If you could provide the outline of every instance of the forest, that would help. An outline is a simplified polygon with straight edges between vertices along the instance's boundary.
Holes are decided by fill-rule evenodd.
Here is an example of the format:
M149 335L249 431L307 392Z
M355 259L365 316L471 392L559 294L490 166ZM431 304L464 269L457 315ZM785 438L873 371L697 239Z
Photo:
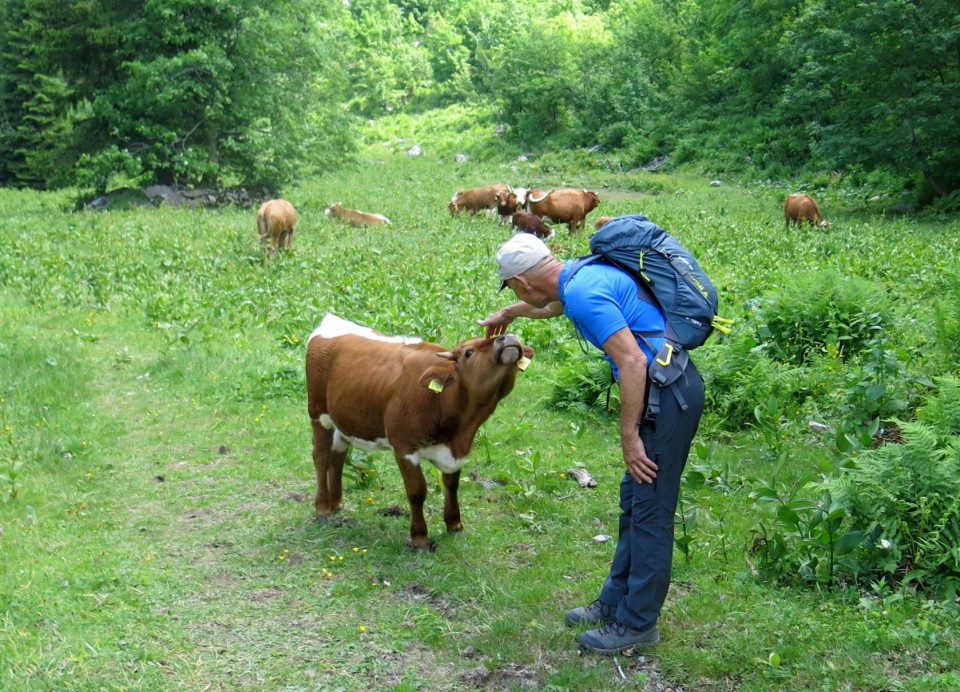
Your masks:
M501 0L91 0L63 3L50 0L1 0L0 17L0 185L44 190L74 187L100 193L123 183L261 187L275 193L308 170L325 171L349 161L357 153L358 123L461 106L493 125L499 140L466 153L480 157L491 146L531 153L588 148L614 157L627 171L652 164L749 179L800 180L818 176L906 201L908 207L951 213L960 207L960 127L960 6L951 0L756 0L549 0L532 4Z

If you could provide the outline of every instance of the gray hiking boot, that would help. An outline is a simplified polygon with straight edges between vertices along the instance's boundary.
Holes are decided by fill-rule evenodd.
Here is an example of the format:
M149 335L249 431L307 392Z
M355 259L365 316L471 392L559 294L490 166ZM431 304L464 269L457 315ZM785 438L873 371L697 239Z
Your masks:
M612 655L633 648L654 646L660 642L660 636L657 626L653 625L645 630L632 629L617 622L613 622L603 628L582 633L578 639L580 645L585 651L606 655Z
M615 622L615 607L603 603L598 599L586 607L578 607L566 613L566 621L568 626L581 625L603 625Z

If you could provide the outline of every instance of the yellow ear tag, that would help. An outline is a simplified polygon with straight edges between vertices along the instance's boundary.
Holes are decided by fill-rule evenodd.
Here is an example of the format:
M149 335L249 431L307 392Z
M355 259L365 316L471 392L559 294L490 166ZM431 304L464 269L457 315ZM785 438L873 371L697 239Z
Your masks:
M433 392L438 393L442 392L444 388L444 383L437 379L432 379L427 387Z
M530 358L524 356L517 362L517 366L520 371L524 371L528 368L532 361Z

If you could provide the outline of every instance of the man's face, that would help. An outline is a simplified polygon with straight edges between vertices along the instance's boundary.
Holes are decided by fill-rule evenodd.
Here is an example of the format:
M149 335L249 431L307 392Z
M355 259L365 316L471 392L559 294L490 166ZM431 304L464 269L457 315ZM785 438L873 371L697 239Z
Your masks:
M522 275L507 280L507 286L514 292L518 299L535 307L542 308L552 302L552 299L542 291L536 288Z

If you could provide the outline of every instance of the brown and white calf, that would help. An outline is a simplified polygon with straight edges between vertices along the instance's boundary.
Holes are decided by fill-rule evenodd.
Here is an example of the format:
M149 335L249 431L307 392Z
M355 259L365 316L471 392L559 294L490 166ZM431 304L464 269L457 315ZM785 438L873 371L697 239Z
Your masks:
M376 213L368 213L349 208L344 207L339 202L333 204L324 211L325 215L329 217L334 218L348 222L351 226L358 227L370 225L391 224L390 220L382 214Z
M479 427L513 389L518 372L526 367L535 352L512 335L470 339L450 348L408 337L389 337L328 314L309 338L306 359L307 405L313 431L313 458L317 476L316 517L322 521L343 508L342 470L351 445L370 451L392 449L403 479L410 508L410 543L413 550L433 550L422 509L428 490L421 463L428 460L441 471L444 490L444 519L448 533L463 531L457 494L461 469L471 450Z
M258 234L262 250L272 256L279 250L289 249L293 239L297 218L296 212L292 204L283 199L274 199L263 203L258 210L257 219Z

